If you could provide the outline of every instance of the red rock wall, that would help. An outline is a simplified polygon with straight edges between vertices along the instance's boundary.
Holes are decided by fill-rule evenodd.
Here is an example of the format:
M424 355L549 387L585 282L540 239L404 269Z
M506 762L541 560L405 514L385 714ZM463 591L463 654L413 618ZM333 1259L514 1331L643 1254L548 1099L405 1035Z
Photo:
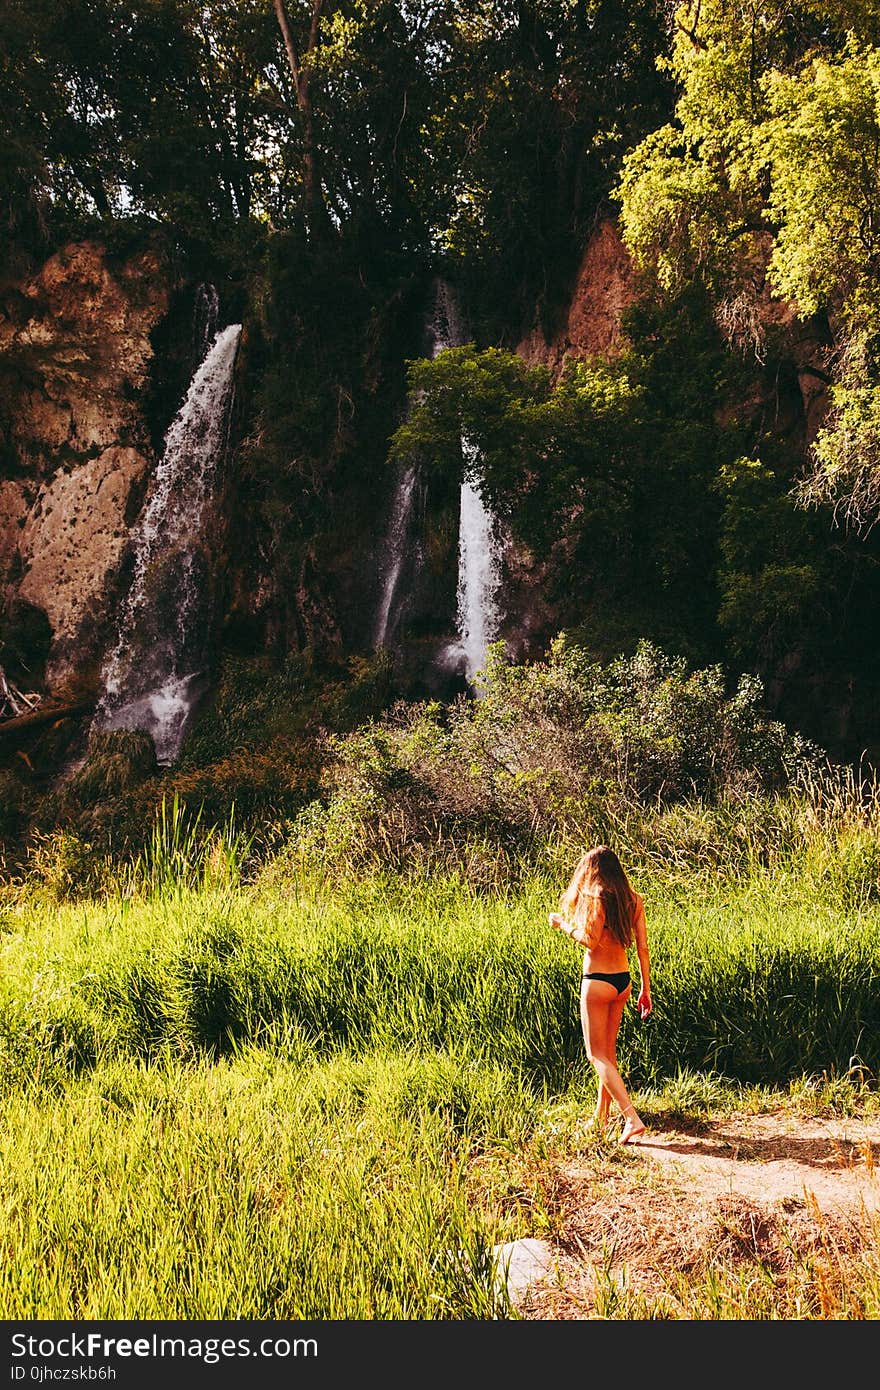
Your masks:
M17 597L46 611L53 633L49 673L56 682L73 673L91 644L128 536L127 514L135 492L142 487L153 459L143 412L143 398L153 355L150 333L169 308L168 271L154 251L143 251L114 266L100 244L85 242L64 247L0 306L0 421L6 447L0 471L0 606Z
M614 221L607 217L599 222L584 251L565 323L550 342L537 327L519 343L516 351L530 363L546 365L557 376L567 356L583 357L613 354L621 349L625 340L621 327L622 314L634 299L632 264Z

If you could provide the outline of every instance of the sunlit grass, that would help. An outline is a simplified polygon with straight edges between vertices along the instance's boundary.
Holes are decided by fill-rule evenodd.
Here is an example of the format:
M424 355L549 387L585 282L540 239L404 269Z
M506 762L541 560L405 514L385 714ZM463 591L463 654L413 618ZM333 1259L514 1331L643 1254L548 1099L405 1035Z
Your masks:
M506 896L476 894L454 879L397 882L378 876L348 884L300 883L289 893L239 885L67 904L24 902L7 910L1 948L0 1025L7 1050L24 1067L54 1058L77 1070L109 1057L218 1056L243 1042L294 1028L322 1055L338 1049L450 1049L479 1061L490 1058L528 1074L536 1087L558 1089L583 1059L577 1009L579 952L545 925L558 886L538 876ZM805 1074L876 1076L880 1066L880 1001L874 986L880 954L880 905L870 903L845 913L800 883L766 876L738 884L722 881L688 890L643 881L652 946L655 1011L644 1025L628 1010L620 1038L622 1060L641 1084L655 1084L685 1069L771 1086Z
M102 1066L58 1092L20 1092L2 1102L0 1140L4 1176L0 1239L16 1256L0 1268L0 1305L6 1318L484 1318L504 1311L492 1278L492 1243L513 1229L498 1213L483 1216L469 1208L464 1182L469 1136L518 1129L518 1103L503 1076L463 1074L452 1059L347 1058L307 1067L265 1052L211 1065Z
M579 952L546 926L571 854L556 846L513 885L475 885L464 873L372 873L341 880L319 866L281 862L247 883L236 833L199 841L172 811L143 858L101 897L65 901L32 885L5 891L0 922L0 1149L3 1166L0 1242L11 1255L0 1272L3 1317L338 1319L515 1318L493 1278L494 1245L526 1235L559 1233L559 1172L573 1161L620 1172L637 1160L588 1128L595 1095L578 1023ZM631 856L634 880L647 899L655 1012L645 1025L627 1010L618 1051L633 1095L648 1120L694 1124L741 1110L816 1115L878 1113L880 905L872 888L873 843L865 826L764 864L756 853L740 874ZM595 1299L585 1316L610 1318L846 1318L878 1315L876 1240L867 1226L858 1249L834 1252L831 1243L782 1271L718 1260L670 1272L664 1289L648 1293L598 1269Z

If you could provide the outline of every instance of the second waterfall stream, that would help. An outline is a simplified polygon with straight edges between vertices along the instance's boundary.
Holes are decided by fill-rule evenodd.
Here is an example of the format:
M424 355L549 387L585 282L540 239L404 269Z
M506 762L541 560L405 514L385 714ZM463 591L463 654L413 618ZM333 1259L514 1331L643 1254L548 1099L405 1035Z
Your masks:
M472 687L479 671L484 668L489 644L497 638L501 617L499 603L503 551L496 520L467 475L475 456L475 446L465 437L461 438L463 473L460 489L456 605L456 639L440 656L445 667L458 670ZM407 547L412 544L413 512L418 480L415 466L409 463L401 470L392 504L375 641L377 647L391 645L401 607L400 589ZM431 358L449 348L464 345L466 339L452 286L441 280L436 285L431 318L428 325Z

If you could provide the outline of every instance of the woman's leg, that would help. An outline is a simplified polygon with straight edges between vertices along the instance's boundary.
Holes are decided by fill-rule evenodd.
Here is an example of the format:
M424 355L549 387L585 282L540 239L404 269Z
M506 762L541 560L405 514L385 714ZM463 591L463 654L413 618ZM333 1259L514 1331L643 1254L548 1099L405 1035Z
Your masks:
M631 985L618 999L612 1006L609 1012L609 1057L617 1067L616 1044L625 1004L631 995ZM630 1104L630 1109L625 1115L625 1124L621 1136L621 1142L625 1143L645 1131L645 1126L635 1107Z
M594 1052L608 1057L616 1068L616 1041L624 1006L631 990L627 990L621 995L615 995L608 1004L604 1019L598 1006L593 1010L593 1018L584 1023L582 1010L582 1023L586 1048L589 1056L592 1045ZM604 1127L608 1121L613 1096L606 1088L598 1072L598 1081L597 1101L593 1119Z
M610 1112L611 1104L611 1097L605 1088L600 1078L598 1083L597 1102L593 1118L594 1122L600 1125L604 1128L607 1124Z
M630 990L619 996L613 986L604 981L586 980L582 982L581 1001L581 1022L587 1054L597 1074L599 1083L596 1117L603 1121L607 1119L612 1099L617 1103L626 1121L621 1139L624 1143L643 1130L644 1126L633 1105L616 1065L616 1042L624 1007Z
M621 994L616 996L608 1006L606 1044L605 1051L612 1064L617 1068L616 1044L625 1005L631 995L631 985ZM610 1110L612 1097L599 1080L600 1101L603 1109L603 1123L607 1122Z

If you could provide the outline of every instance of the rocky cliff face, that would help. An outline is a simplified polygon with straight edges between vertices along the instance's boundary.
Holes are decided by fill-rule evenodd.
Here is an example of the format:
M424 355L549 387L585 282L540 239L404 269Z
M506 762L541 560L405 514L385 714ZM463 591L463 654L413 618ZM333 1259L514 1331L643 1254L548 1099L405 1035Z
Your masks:
M621 324L623 313L635 298L632 264L614 221L607 217L599 221L584 250L565 321L549 342L539 327L534 329L517 345L517 352L529 363L546 365L557 376L568 356L583 357L612 354L620 350L625 341Z
M192 301L163 251L147 246L117 258L95 241L67 245L0 303L0 614L17 603L46 617L50 637L46 681L53 690L94 685L124 576L127 542L153 472L163 432L188 380ZM216 570L224 570L223 608L246 631L243 649L330 645L345 651L367 649L376 596L382 524L379 505L349 481L355 473L374 479L378 463L352 467L320 520L323 569L318 573L315 547L303 546L298 569L284 581L259 531L253 500L234 488L221 505L236 516L234 535ZM599 221L585 249L567 313L552 339L536 328L517 345L521 356L558 374L569 357L616 354L626 347L622 318L638 293L634 271L612 218ZM821 335L768 301L734 308L729 330L775 334L775 358L787 361L786 371L765 369L756 351L753 396L729 407L759 423L769 415L801 449L815 432L825 407L824 344ZM448 638L455 611L457 487L428 507L421 568L410 584L412 650L400 683L418 692L434 651ZM533 555L511 540L505 549L502 635L515 658L533 658L571 617L548 602L549 577L560 558ZM383 351L407 357L400 328L401 310L382 333ZM243 374L259 373L245 342ZM248 422L235 417L234 435Z
M778 414L779 377L761 381L768 340L773 341L777 356L784 358L796 399L787 403L797 418L789 423L805 448L812 441L827 409L828 362L830 347L827 329L818 319L805 324L799 321L790 305L773 299L766 284L751 298L745 296L719 307L718 327L734 348L751 355L755 363L755 388L753 397L739 406L757 417L771 407ZM565 321L550 340L536 327L520 341L516 350L528 363L545 365L557 377L568 357L613 356L627 346L622 321L626 310L637 300L637 285L632 263L613 218L600 219L584 250Z
M95 661L131 521L136 514L154 457L145 414L145 397L153 355L150 333L168 312L171 287L167 265L157 250L143 249L116 264L100 244L86 241L62 248L0 306L0 429L0 608L21 600L46 613L52 632L46 678L54 686L81 679Z

